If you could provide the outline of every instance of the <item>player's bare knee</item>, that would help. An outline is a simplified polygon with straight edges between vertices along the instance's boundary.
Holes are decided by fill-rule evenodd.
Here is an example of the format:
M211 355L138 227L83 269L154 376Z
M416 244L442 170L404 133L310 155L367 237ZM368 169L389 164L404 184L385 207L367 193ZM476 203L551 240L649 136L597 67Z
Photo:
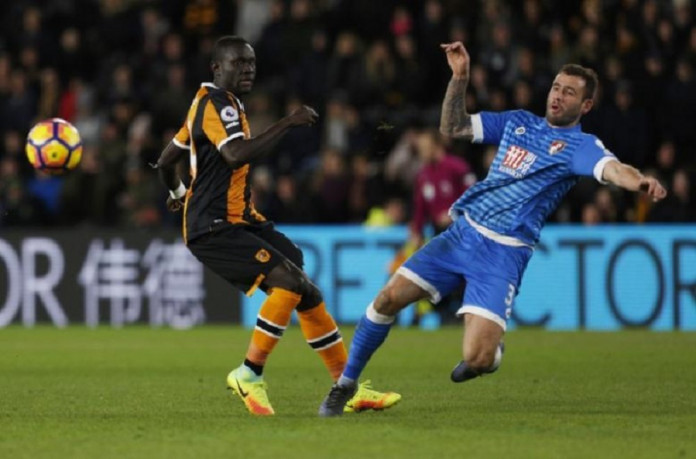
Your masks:
M305 311L313 308L319 305L323 302L323 297L318 287L313 283L305 276L305 280L303 281L300 294L302 295L301 300L297 307L297 311Z
M495 349L491 350L480 348L474 349L465 353L464 359L469 367L479 372L483 372L491 368L495 361Z
M398 313L402 307L399 303L396 293L393 287L388 285L382 289L377 296L374 302L374 308L378 313L386 315L394 315Z
M306 275L287 260L285 260L273 268L264 281L264 284L269 288L279 288L290 291L299 295L302 295L304 289L306 289L305 282Z

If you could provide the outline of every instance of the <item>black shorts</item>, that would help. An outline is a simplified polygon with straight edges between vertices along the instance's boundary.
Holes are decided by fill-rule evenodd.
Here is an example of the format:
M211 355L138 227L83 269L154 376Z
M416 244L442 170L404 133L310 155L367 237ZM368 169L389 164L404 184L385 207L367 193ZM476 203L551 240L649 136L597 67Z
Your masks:
M246 225L223 223L209 233L188 242L188 248L198 260L214 272L247 294L251 294L260 285L263 289L262 281L272 269L284 260L288 260L303 270L303 255L301 250L288 238L282 233L276 230L272 222L265 222L257 225Z

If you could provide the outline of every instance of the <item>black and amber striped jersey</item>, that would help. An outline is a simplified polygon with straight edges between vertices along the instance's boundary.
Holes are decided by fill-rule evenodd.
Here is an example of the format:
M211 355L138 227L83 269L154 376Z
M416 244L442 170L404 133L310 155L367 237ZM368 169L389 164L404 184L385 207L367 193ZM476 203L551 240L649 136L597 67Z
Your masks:
M250 138L250 132L243 105L235 95L210 83L203 83L195 96L183 125L172 141L179 148L190 150L190 167L191 183L187 193L184 208L183 229L184 241L187 242L209 232L211 227L217 223L226 221L235 224L251 224L265 221L264 217L256 211L250 199L249 163L233 170L219 153L222 146L231 141L240 138Z

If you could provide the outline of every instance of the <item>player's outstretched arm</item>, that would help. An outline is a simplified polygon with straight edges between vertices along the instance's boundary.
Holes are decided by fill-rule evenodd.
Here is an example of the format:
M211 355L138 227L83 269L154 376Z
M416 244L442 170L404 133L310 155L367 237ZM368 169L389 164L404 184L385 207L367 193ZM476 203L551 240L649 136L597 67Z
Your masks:
M222 156L231 167L236 168L262 157L270 152L290 128L298 126L311 126L317 121L318 115L313 108L306 106L302 106L289 115L276 122L260 135L250 139L242 139L234 140L223 145L221 152Z
M171 211L175 212L181 208L183 198L185 197L186 189L182 181L177 172L176 167L179 162L187 150L178 147L171 141L161 153L156 166L160 180L167 188L170 194L167 200L167 208Z
M465 99L469 78L470 59L467 51L461 42L442 44L441 48L445 51L448 63L452 71L452 77L448 85L444 100L443 100L440 125L440 132L444 135L451 137L464 138L470 140L473 138L473 130L471 121L471 117L466 111L466 101Z
M640 171L629 165L616 161L609 161L604 167L602 175L604 180L630 191L641 191L645 193L653 199L653 201L658 201L666 197L667 193L666 189L662 186L658 180L653 177L643 175Z

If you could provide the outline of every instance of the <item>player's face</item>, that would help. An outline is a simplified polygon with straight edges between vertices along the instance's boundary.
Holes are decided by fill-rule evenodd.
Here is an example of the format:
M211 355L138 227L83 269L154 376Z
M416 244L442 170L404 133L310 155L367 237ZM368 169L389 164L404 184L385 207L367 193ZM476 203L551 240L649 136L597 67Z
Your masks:
M248 44L228 47L221 60L213 63L213 70L216 84L221 87L238 95L249 93L252 88L256 73L256 60L255 53L252 47Z
M546 114L546 118L549 124L561 127L574 125L579 121L580 117L589 111L592 106L592 99L585 99L585 81L582 77L560 73L556 77L549 92L547 99Z

